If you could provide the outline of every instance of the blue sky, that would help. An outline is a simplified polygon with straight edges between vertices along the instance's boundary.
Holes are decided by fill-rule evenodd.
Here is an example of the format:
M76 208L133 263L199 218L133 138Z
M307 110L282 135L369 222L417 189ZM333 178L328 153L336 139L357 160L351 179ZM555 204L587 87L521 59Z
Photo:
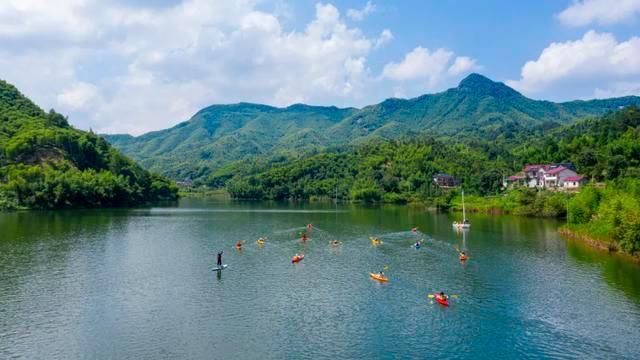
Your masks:
M53 108L68 115L75 126L102 132L139 134L172 126L209 104L245 101L284 106L298 102L326 105L363 106L391 97L411 97L451 88L472 71L506 83L532 98L559 101L640 94L640 0L538 0L534 1L478 0L369 1L245 0L5 0L0 3L0 78L13 83L44 108Z

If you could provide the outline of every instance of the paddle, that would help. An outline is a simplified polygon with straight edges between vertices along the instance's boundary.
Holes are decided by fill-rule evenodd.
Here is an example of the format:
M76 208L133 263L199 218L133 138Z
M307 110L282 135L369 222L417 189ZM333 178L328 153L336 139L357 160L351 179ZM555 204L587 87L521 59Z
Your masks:
M459 295L455 294L451 295L448 295L448 297L453 298L459 298ZM427 297L432 299L436 297L435 296L434 294L428 294Z

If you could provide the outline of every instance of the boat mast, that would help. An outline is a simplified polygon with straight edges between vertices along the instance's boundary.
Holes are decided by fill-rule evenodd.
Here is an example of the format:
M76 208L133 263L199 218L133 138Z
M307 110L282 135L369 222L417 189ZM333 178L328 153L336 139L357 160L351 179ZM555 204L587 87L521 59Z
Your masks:
M464 199L464 190L462 190L462 199L463 215L463 223L466 223L466 215Z

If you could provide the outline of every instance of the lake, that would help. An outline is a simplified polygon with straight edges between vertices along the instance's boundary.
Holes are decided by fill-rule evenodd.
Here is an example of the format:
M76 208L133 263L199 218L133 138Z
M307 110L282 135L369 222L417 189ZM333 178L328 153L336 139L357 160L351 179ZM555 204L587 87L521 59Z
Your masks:
M92 358L135 359L206 359L481 358L637 358L640 351L640 266L560 237L556 232L560 221L501 216L471 215L472 228L466 233L455 232L451 225L461 214L438 214L405 206L367 206L302 203L236 202L212 199L182 199L178 205L137 209L13 212L0 214L0 358L55 359ZM427 294L442 291L455 296L448 308L433 303ZM224 250L223 262L230 266L220 274L212 271L217 250ZM391 281L382 284L370 278L369 273L383 269ZM458 261L456 247L466 248L470 258L465 264ZM301 243L299 233L310 223L309 240ZM305 260L292 265L292 255L304 252ZM384 243L373 248L369 236L378 236ZM246 240L240 252L232 246L239 240ZM254 241L266 236L266 244L260 248ZM417 250L411 244L423 238L423 246ZM330 239L339 239L339 247L330 247Z

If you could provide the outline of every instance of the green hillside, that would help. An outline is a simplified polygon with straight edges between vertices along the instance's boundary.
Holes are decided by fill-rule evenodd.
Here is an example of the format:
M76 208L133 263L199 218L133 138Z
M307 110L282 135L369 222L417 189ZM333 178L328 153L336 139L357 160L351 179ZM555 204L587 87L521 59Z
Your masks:
M63 116L53 111L46 113L18 91L14 86L0 80L0 208L55 208L117 206L135 205L146 201L177 198L177 189L168 179L150 173L123 155L97 135L72 128Z
M459 140L430 138L375 141L348 148L325 152L293 161L239 161L213 173L208 181L213 185L225 185L232 197L243 199L291 199L334 198L351 201L418 202L445 209L460 207L458 190L444 191L432 182L434 174L445 172L458 178L467 195L467 210L512 213L520 215L564 217L569 215L567 228L573 233L599 239L632 254L640 251L640 108L632 106L605 116L551 129L535 128L528 132L518 133L514 137L485 140L474 138L463 138ZM579 173L602 185L590 185L575 194L523 188L511 191L501 190L503 177L514 173L528 163L567 163L573 163Z
M312 106L298 104L285 108L243 103L231 105L214 105L200 111L189 120L172 128L135 137L124 135L105 135L107 140L147 168L177 179L182 178L202 179L233 161L246 159L256 156L287 156L295 158L332 147L366 142L375 139L396 139L408 136L432 135L453 136L466 135L492 139L499 136L508 136L539 127L551 128L587 117L598 116L621 107L640 103L640 97L627 97L613 99L556 103L529 99L502 83L492 81L478 74L471 74L456 87L441 93L426 95L411 99L391 99L361 109Z
M433 184L431 180L435 174L443 172L458 177L469 194L486 195L498 193L502 186L503 177L518 171L527 163L573 163L577 172L597 181L615 180L622 177L640 178L640 110L634 106L594 119L585 120L551 130L520 134L517 138L493 140L465 139L454 141L432 138L374 141L346 149L325 152L290 162L237 162L225 168L228 171L216 171L209 180L213 184L226 184L230 194L236 198L305 199L312 197L338 197L351 200L385 200L394 201L427 200L440 195L440 191Z

